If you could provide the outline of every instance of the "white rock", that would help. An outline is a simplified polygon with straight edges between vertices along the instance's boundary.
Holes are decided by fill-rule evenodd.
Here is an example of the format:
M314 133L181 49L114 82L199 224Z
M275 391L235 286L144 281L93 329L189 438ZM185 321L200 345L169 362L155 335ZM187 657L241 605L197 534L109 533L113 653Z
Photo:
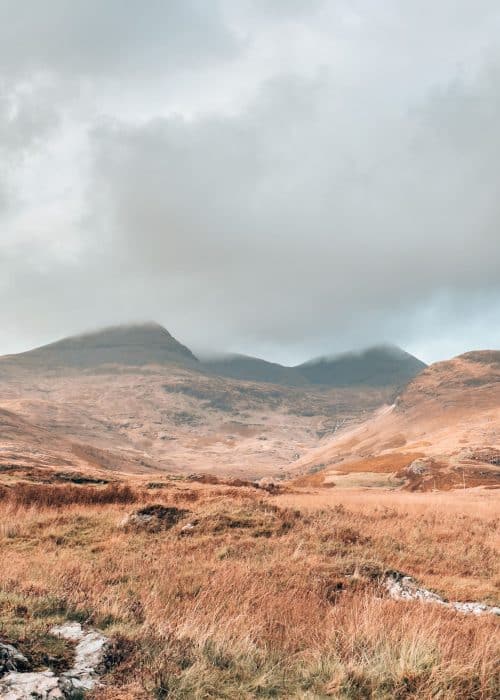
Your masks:
M49 670L25 673L14 671L8 673L0 679L0 700L55 700L59 698L71 698L75 690L89 691L99 685L98 677L101 666L103 662L108 638L99 632L94 630L84 631L79 623L74 622L55 627L50 630L51 634L77 643L75 650L74 664L69 670L63 673L59 677ZM12 647L13 652L23 658L16 649Z
M51 628L50 633L55 636L60 637L72 641L78 641L83 638L84 633L81 624L77 622L71 622L69 623Z
M24 673L16 672L11 672L5 675L0 681L0 697L3 700L35 700L53 700L65 697L59 685L59 680L51 670L39 672L28 672Z
M75 657L73 667L61 675L65 685L72 684L74 688L89 690L96 686L99 668L103 661L105 649L108 639L98 631L84 631L79 623L72 623L52 628L51 633L66 639L74 641L80 640L75 649Z
M446 601L439 595L425 588L419 586L415 580L411 577L396 572L387 576L385 583L387 591L392 598L398 600L418 600L429 603L441 605L465 614L491 614L500 615L500 608L475 602L450 602Z

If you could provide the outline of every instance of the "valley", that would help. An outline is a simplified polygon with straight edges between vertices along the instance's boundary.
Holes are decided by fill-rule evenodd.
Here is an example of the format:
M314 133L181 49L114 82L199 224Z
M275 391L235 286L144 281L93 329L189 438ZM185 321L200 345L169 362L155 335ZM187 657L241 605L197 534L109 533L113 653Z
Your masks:
M500 352L478 351L427 367L390 347L318 362L312 376L254 358L202 361L155 323L101 330L0 360L0 555L5 564L0 571L0 698L14 700L85 697L89 700L141 700L149 698L342 698L496 698L500 690L498 628L500 597L498 490L500 483Z
M77 340L71 339L23 355L0 358L1 409L8 412L2 420L0 461L4 464L23 466L35 459L47 466L102 469L123 472L168 471L180 473L202 471L257 478L268 476L283 478L295 471L294 463L327 436L345 426L357 423L394 394L395 385L367 386L291 386L216 375L211 367L197 361L192 354L158 326L152 325L108 330Z

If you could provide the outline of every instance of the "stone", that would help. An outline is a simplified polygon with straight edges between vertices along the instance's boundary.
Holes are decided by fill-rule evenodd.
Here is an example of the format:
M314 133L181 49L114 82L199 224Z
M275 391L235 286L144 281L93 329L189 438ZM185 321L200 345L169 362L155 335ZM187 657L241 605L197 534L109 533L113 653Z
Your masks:
M36 700L54 700L64 698L70 696L65 695L59 685L59 680L51 670L45 670L47 671L19 673L21 672L11 672L4 676L0 681L0 697L3 700L27 700L36 698Z
M22 654L12 645L0 643L0 677L6 673L12 671L21 671L29 669L29 663L26 657Z
M61 674L61 684L63 688L68 689L91 690L96 684L98 675L104 660L105 650L109 640L104 635L97 631L91 630L84 632L79 623L72 623L52 628L50 632L56 636L73 641L78 641L75 651L75 658L72 668Z
M97 630L89 630L85 631L79 623L73 622L51 628L50 633L54 635L73 642L77 642L73 666L58 677L50 670L35 672L28 672L10 671L0 679L0 699L5 700L44 700L69 699L88 691L92 690L99 685L99 675L103 668L105 655L109 640ZM10 645L0 645L6 647L9 658L18 659L16 663L28 663L26 658Z
M419 600L423 602L437 604L457 611L466 614L489 614L500 615L500 607L492 606L488 606L484 604L475 602L450 602L446 601L439 595L419 585L412 577L396 571L388 573L385 582L385 586L391 598L398 600Z
M416 475L421 475L429 472L430 470L429 465L427 461L423 459L414 459L411 463L406 469L409 474Z

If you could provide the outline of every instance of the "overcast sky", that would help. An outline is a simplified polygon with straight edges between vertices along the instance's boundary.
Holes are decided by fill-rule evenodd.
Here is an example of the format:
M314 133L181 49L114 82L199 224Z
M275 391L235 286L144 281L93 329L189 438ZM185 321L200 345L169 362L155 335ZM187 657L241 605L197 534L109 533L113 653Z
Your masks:
M156 319L195 351L226 350L255 354L287 363L385 341L397 343L429 362L476 348L500 348L500 3L496 0L76 0L0 0L0 353L15 352L90 328L128 321Z

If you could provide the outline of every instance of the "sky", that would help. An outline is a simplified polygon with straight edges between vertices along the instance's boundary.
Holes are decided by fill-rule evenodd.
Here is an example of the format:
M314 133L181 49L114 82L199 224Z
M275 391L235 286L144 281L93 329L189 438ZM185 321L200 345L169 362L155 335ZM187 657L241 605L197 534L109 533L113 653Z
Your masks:
M198 353L221 351L249 353L287 364L383 342L396 343L430 363L473 349L500 347L500 5L497 0L261 0L53 0L0 0L0 353L18 352L68 335L107 325L154 319Z

